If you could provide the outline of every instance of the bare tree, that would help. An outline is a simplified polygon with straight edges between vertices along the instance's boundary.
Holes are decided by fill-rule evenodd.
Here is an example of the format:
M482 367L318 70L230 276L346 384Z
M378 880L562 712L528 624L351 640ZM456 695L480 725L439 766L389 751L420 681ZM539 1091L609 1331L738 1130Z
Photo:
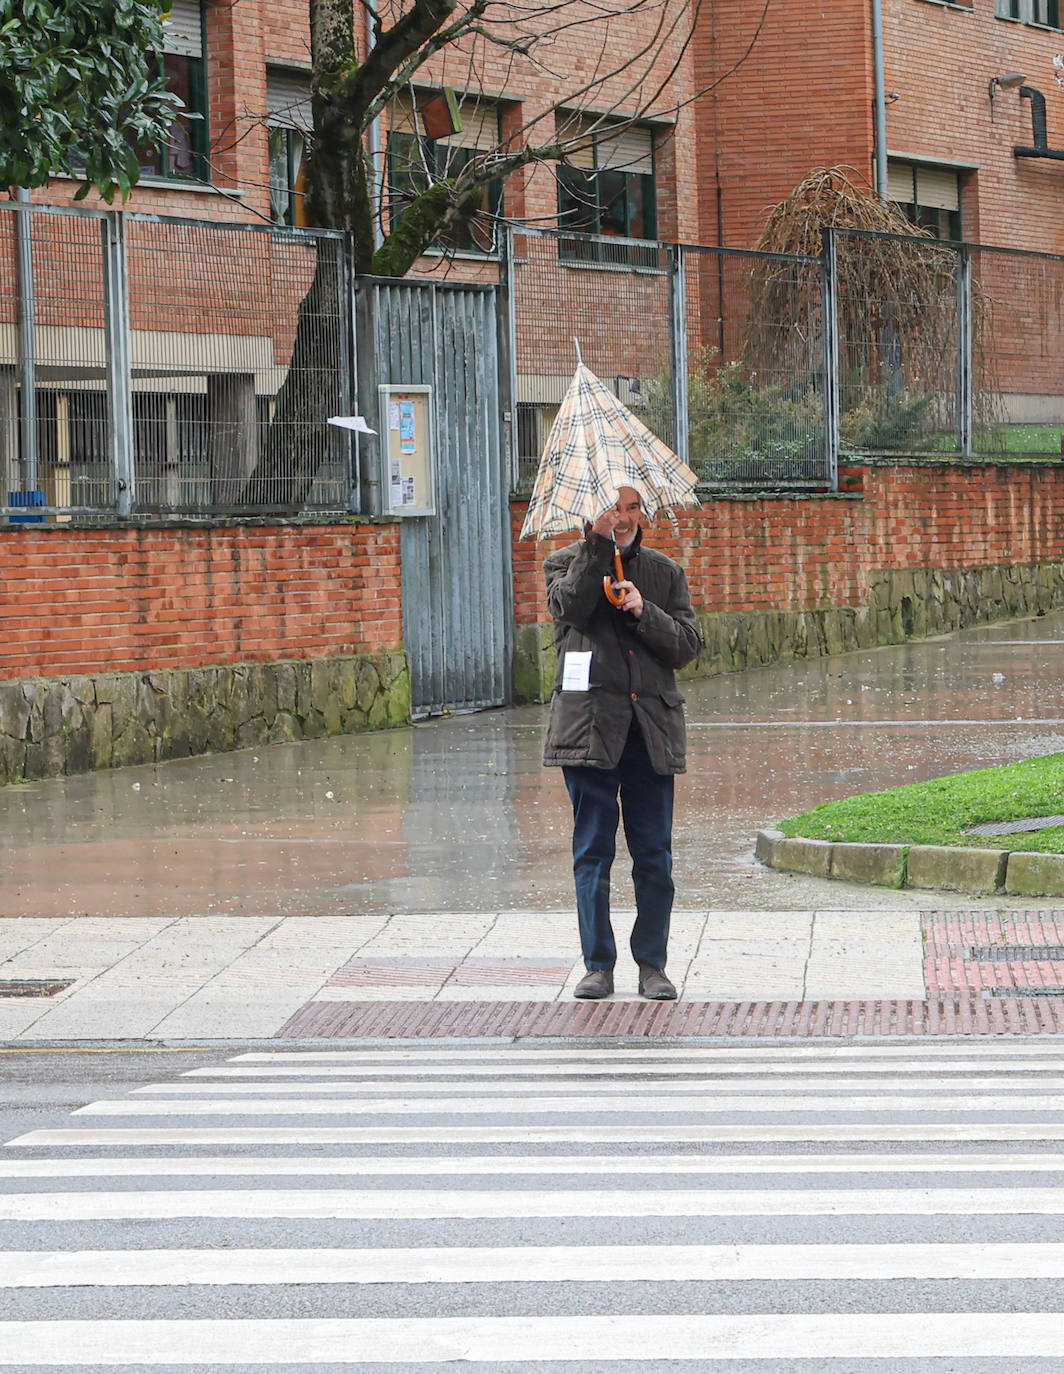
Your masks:
M638 121L669 116L701 94L682 69L699 17L700 0L354 0L309 0L314 138L309 166L307 207L311 224L351 234L356 273L385 277L403 277L429 247L474 237L491 211L489 188L538 163L564 164L607 132L614 135ZM522 74L556 91L550 108L487 144L428 166L416 136L410 143L404 188L386 187L379 151L374 159L367 146L371 131L403 98L416 110L415 90L446 85L465 92L520 90ZM282 388L260 460L242 498L250 504L301 504L309 491L316 466L309 440L338 402L337 390L297 377L305 360L327 358L330 345L322 340L320 302L336 300L336 255L322 252L315 280L302 305L288 381ZM743 56L711 83L718 85L747 58L759 34L769 6L764 0ZM356 25L364 24L366 41L360 44Z

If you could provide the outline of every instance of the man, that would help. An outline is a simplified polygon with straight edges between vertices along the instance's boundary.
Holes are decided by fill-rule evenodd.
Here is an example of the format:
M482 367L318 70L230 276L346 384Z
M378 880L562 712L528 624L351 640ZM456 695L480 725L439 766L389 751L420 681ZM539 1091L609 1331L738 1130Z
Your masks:
M586 528L585 539L547 558L544 569L558 652L558 666L543 762L562 767L574 812L573 857L580 937L586 972L574 991L578 999L598 999L612 995L617 950L610 918L610 877L620 816L632 862L637 914L629 942L639 970L639 993L652 1000L675 1000L676 990L666 973L667 942L674 891L671 855L674 775L685 771L685 722L674 673L696 657L702 643L683 570L670 557L642 545L640 496L632 487L621 487L615 504ZM612 573L614 546L620 550L624 576L615 586L622 603L616 607L604 595L603 579Z

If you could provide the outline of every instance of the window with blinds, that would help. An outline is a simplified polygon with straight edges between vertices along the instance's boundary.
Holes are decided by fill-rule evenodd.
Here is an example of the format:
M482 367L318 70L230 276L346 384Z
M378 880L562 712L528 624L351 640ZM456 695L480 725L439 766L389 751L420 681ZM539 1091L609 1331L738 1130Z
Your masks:
M639 249L590 242L575 235L647 240L656 236L656 194L652 129L631 124L613 128L590 116L559 114L557 136L567 142L580 141L557 171L559 226L568 232L561 244L561 257L571 260L588 260L630 265Z
M1015 20L1025 23L1060 28L1060 0L995 0L994 9L995 17Z
M426 135L419 111L433 96L425 91L413 99L405 95L396 99L389 108L388 159L388 216L394 229L413 200L430 186L444 180L457 178L473 159L498 147L501 136L498 105L492 100L473 94L460 96L457 103L461 128L452 134L434 139ZM434 242L435 250L482 253L495 250L495 221L502 211L502 182L492 182L483 188L481 209L451 227Z
M308 144L313 127L309 73L271 68L267 72L267 116L269 164L270 214L274 223L298 227L307 227L306 203Z
M888 199L899 207L912 223L933 233L935 237L958 240L962 237L961 214L961 175L953 169L892 161L888 163Z
M138 146L137 153L142 175L177 181L209 181L205 42L201 0L172 0L171 12L164 18L162 51L156 57L170 89L183 102L174 119L168 139L161 144Z

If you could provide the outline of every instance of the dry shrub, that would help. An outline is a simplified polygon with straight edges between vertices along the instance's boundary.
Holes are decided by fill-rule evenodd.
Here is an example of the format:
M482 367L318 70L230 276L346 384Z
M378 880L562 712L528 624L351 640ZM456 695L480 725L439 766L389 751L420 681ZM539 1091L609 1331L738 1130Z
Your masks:
M917 451L955 449L958 340L957 253L909 222L896 206L882 202L851 168L834 167L812 171L770 214L755 249L784 257L757 260L751 271L751 305L742 363L750 370L777 375L802 372L823 347L818 311L808 308L820 291L820 261L794 262L794 257L820 259L825 227L858 232L837 239L837 291L842 442L855 448ZM989 302L975 283L972 291L973 336L977 344L989 336ZM981 428L995 422L995 394L984 390L974 395L975 421ZM989 380L988 359L979 358L978 375ZM807 324L811 317L819 322L811 338Z

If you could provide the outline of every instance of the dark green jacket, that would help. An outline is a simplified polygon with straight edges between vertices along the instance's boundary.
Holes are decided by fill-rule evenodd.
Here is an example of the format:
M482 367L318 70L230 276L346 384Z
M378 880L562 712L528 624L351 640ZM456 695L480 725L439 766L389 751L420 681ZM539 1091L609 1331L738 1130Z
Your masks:
M675 671L695 659L703 644L682 568L666 555L642 545L642 530L622 556L626 576L641 592L645 605L640 619L611 606L604 596L602 578L612 570L613 541L594 534L550 556L544 564L550 610L554 618L558 663L543 763L611 768L619 763L633 714L638 720L654 770L662 775L685 772L686 737L682 695L676 688ZM566 651L592 651L589 691L561 690Z

